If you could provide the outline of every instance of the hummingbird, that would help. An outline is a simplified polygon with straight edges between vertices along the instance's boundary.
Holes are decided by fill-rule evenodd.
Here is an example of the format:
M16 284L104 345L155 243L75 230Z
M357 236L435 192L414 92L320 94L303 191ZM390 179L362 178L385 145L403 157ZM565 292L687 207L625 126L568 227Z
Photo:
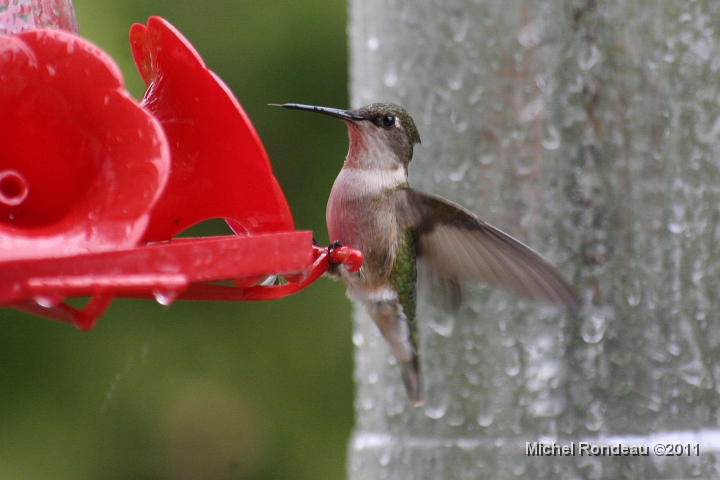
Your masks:
M399 365L409 398L416 405L422 404L422 381L418 351L418 336L416 304L419 270L432 288L433 300L447 311L457 311L461 300L461 282L483 283L508 290L527 299L562 305L572 310L578 309L579 301L574 289L558 270L537 252L500 230L482 221L468 210L443 198L412 189L408 183L408 166L412 159L414 146L422 141L413 120L403 107L390 103L376 103L353 110L347 110L290 103L278 106L328 115L344 121L349 130L349 150L341 170L332 188L326 210L326 219L329 238L335 245L340 244L358 249L363 253L363 266L355 273L348 272L343 265L335 265L329 272L344 281L348 297L364 307L384 337Z

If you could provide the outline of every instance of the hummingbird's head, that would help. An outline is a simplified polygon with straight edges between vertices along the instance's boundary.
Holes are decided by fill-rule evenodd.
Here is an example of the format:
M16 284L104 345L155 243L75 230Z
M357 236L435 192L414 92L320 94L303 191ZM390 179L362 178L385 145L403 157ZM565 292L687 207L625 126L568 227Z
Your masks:
M331 108L292 104L283 104L287 108L313 111L339 118L347 124L350 134L350 147L346 161L346 166L357 168L395 169L399 166L406 168L412 158L414 143L420 143L420 137L413 120L404 108L398 105L389 103L376 103L353 110L343 110Z

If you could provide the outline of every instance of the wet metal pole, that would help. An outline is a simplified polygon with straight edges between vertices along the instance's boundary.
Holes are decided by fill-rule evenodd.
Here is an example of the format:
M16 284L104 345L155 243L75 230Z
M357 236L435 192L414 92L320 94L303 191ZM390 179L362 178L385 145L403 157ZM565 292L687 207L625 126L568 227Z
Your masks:
M589 0L564 1L498 0L350 0L351 88L353 106L388 100L404 105L415 119L423 140L410 167L410 185L457 202L546 255L576 284L584 302L579 314L519 301L504 293L474 287L464 290L465 301L459 313L449 317L420 298L419 313L422 365L426 378L426 403L414 409L406 398L398 370L371 320L359 309L355 310L356 380L356 425L349 447L349 479L658 478L720 478L720 110L720 5L713 1ZM601 448L620 444L637 450Z

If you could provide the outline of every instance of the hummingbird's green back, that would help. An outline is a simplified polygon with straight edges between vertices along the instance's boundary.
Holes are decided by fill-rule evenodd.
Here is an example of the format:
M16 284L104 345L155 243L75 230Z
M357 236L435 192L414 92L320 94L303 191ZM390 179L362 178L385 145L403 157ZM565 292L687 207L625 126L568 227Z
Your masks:
M416 307L417 275L416 253L413 235L411 229L405 229L400 236L396 253L396 259L389 279L393 289L397 292L399 301L402 306L407 319L411 334L411 340L416 349L418 344L418 332L416 318Z

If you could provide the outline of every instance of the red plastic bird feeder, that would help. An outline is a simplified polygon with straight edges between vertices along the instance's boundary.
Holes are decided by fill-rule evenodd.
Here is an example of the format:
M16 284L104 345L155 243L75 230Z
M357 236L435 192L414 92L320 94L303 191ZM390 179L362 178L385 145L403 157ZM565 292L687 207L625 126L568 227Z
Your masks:
M31 30L0 38L0 111L5 117L0 139L0 304L76 325L88 330L116 297L153 298L166 305L175 299L218 300L254 300L278 298L302 289L325 272L330 262L343 262L352 272L360 267L362 254L347 247L330 250L313 245L311 231L295 231L291 214L262 145L245 112L222 81L208 70L188 41L166 21L152 16L146 25L133 25L130 35L133 57L148 88L139 105L127 95L116 63L95 46L73 34L55 30ZM212 218L224 218L237 235L214 237L172 239L176 234L197 223ZM81 311L63 303L68 297L91 297ZM257 284L270 275L284 276L285 285L262 286ZM231 279L235 287L212 283Z

